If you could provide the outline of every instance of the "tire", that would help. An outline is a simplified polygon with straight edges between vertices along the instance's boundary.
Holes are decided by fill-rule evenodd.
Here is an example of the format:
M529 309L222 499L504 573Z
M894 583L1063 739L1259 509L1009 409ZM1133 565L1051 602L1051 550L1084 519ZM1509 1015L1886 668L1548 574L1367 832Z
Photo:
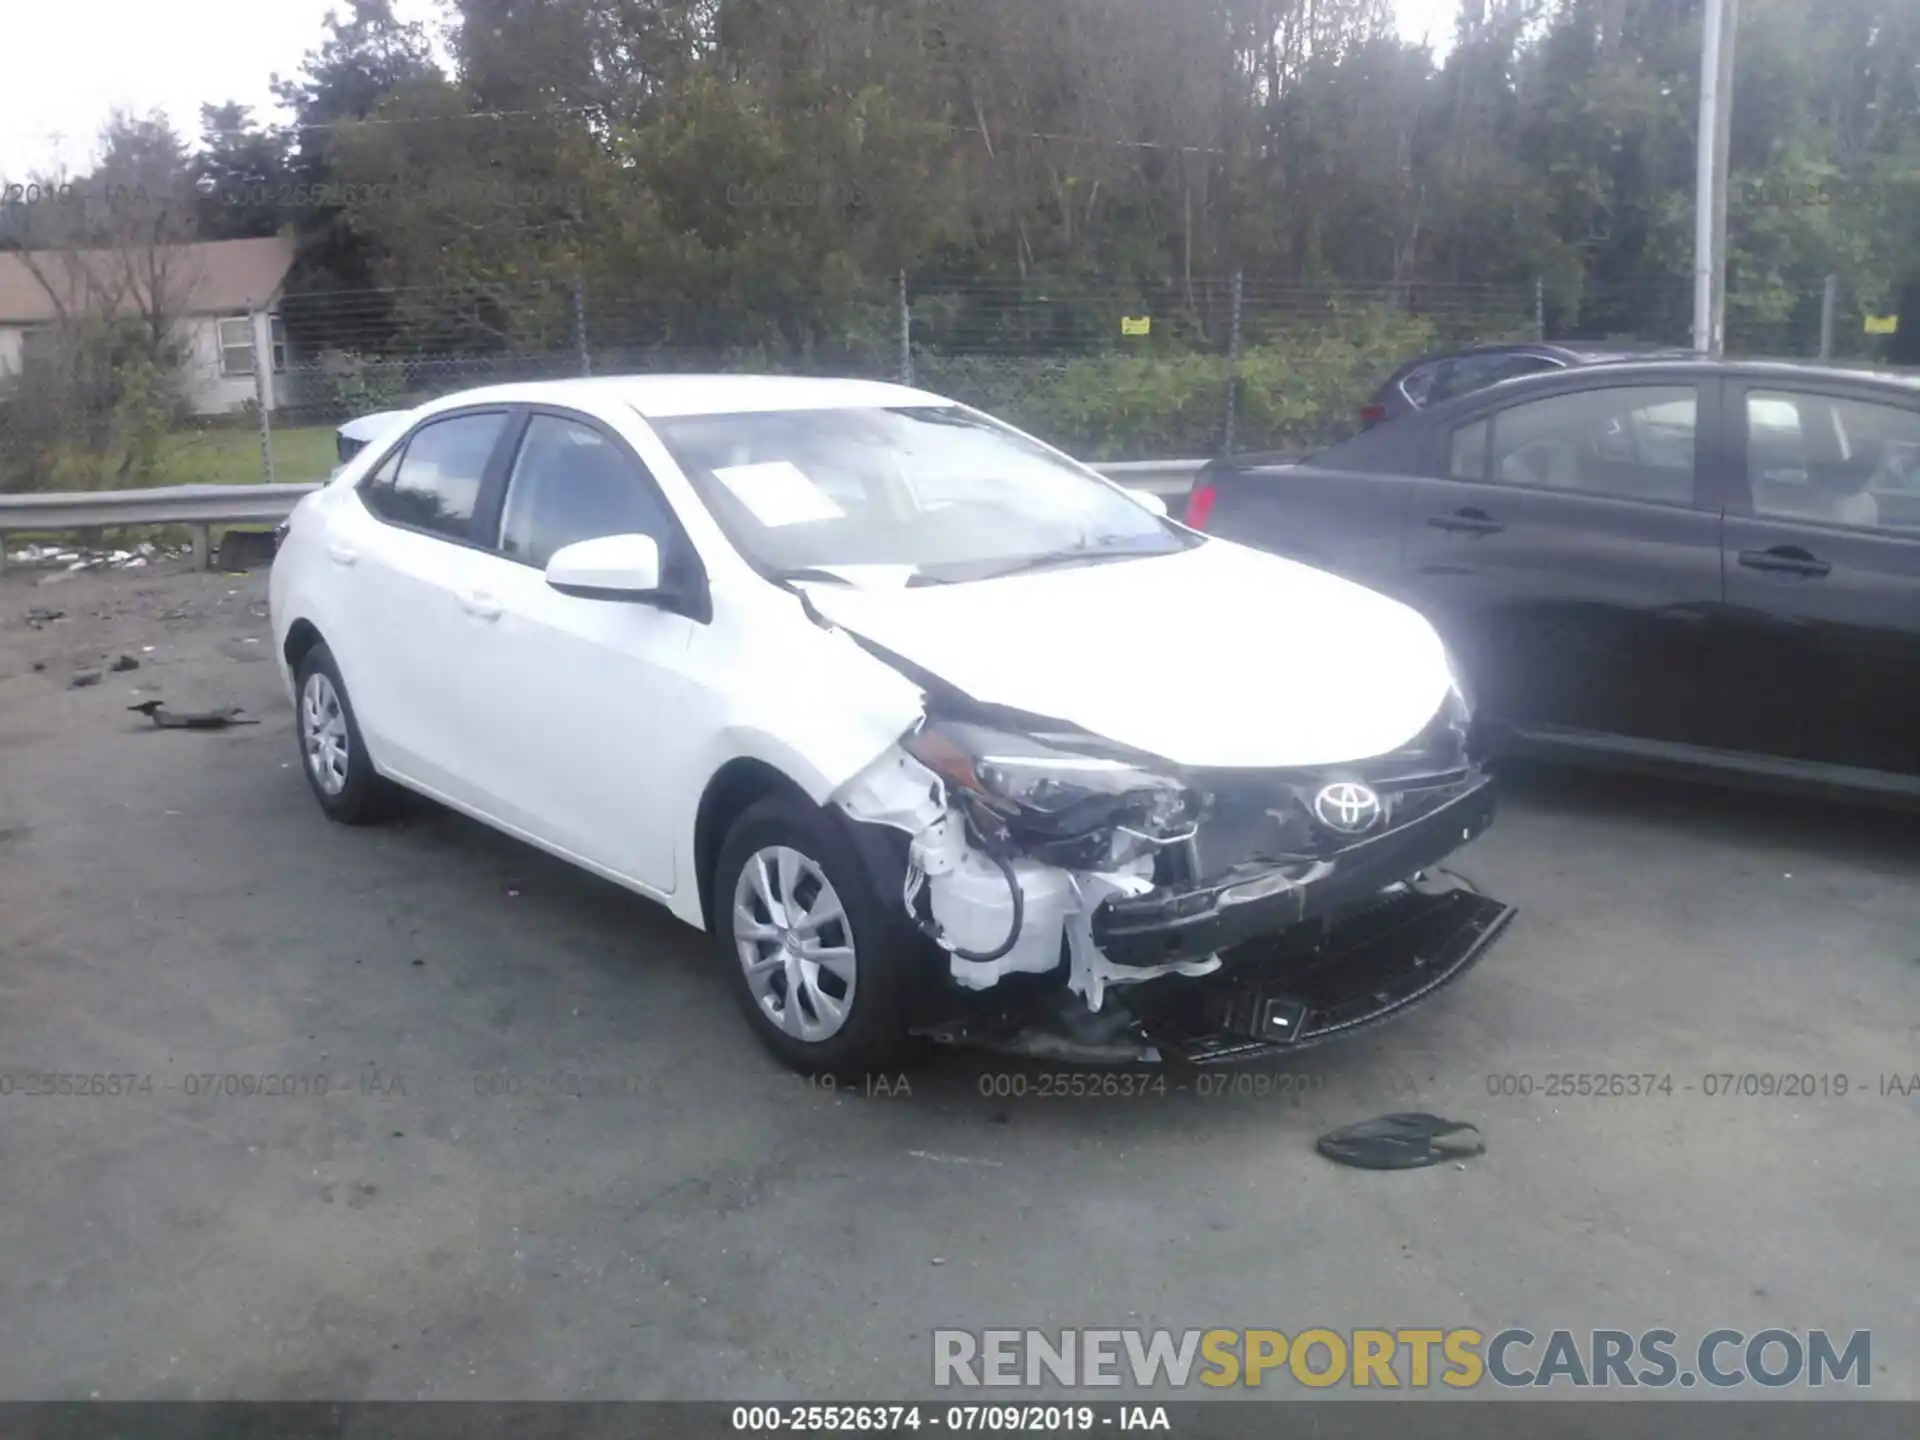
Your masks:
M330 819L352 826L377 823L393 815L399 795L397 787L374 771L340 672L326 644L313 645L296 667L296 711L295 738L303 774L318 803Z
M868 1075L909 1052L902 968L925 959L882 906L868 870L848 837L837 832L834 818L802 799L771 795L747 809L729 831L718 858L712 885L713 930L735 993L755 1033L779 1060L802 1073L850 1079ZM805 908L801 916L771 912L767 894L784 913L791 898ZM749 977L746 952L750 949L759 967L757 979ZM790 1010L789 988L799 978L798 1008ZM795 937L797 948L783 944L781 933ZM839 918L825 919L825 912L837 908ZM748 924L768 933L754 937ZM808 963L814 954L835 956Z

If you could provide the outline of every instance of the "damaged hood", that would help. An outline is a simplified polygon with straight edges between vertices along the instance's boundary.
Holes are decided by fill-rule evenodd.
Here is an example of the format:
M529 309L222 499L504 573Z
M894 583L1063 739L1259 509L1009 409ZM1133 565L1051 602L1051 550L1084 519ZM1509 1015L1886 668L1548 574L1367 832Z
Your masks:
M1413 609L1334 575L1225 541L1212 540L1175 554L1069 566L996 579L912 588L807 584L808 599L828 621L884 648L977 700L1063 721L1181 765L1199 767L1300 767L1359 760L1391 751L1415 737L1439 709L1452 682L1444 647L1430 625Z

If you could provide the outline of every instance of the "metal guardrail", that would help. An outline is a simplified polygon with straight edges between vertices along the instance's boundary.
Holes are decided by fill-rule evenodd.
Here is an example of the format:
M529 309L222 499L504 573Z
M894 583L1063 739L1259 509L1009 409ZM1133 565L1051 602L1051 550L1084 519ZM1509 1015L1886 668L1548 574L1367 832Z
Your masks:
M240 523L279 523L302 497L320 487L316 484L227 485L205 484L130 490L0 495L0 572L5 568L7 531L52 531L125 526L183 524L190 527L196 568L205 569L209 562L209 524L215 522Z
M0 570L4 570L8 531L57 531L124 526L185 524L191 528L195 565L205 570L209 559L208 530L209 523L274 524L284 519L303 496L320 487L316 484L201 485L128 490L0 495Z
M4 570L7 531L60 531L95 528L179 524L191 527L195 565L204 570L209 558L208 529L209 524L275 524L287 516L300 499L320 484L192 485L131 490L0 495L0 570ZM1185 495L1204 459L1103 463L1094 467L1116 482L1165 497Z

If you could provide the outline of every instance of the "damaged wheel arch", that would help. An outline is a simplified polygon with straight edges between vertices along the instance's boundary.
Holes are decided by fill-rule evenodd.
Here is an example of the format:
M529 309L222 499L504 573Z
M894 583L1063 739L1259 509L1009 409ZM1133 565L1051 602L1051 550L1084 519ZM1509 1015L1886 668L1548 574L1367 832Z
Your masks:
M849 1077L871 1072L897 1058L910 1041L914 990L924 960L875 884L875 872L866 849L847 846L844 816L782 787L762 795L735 818L720 847L713 876L713 900L723 912L711 928L739 1002L759 1038L783 1062L804 1072Z
M723 764L708 783L697 807L694 831L694 864L701 914L709 932L720 929L714 905L714 874L722 846L733 824L755 803L772 795L787 795L806 805L814 802L796 782L768 762L753 757L739 756Z

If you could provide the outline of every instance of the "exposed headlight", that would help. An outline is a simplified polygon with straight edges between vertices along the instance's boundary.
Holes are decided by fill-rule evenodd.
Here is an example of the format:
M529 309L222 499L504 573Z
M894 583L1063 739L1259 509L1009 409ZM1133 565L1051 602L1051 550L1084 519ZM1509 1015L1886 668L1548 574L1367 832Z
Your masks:
M1192 831L1198 801L1180 781L1130 761L1063 748L1036 737L969 724L933 722L904 738L903 747L942 778L951 795L965 803L977 833L990 848L1013 848L1037 860L1070 868L1095 868L1119 863Z

